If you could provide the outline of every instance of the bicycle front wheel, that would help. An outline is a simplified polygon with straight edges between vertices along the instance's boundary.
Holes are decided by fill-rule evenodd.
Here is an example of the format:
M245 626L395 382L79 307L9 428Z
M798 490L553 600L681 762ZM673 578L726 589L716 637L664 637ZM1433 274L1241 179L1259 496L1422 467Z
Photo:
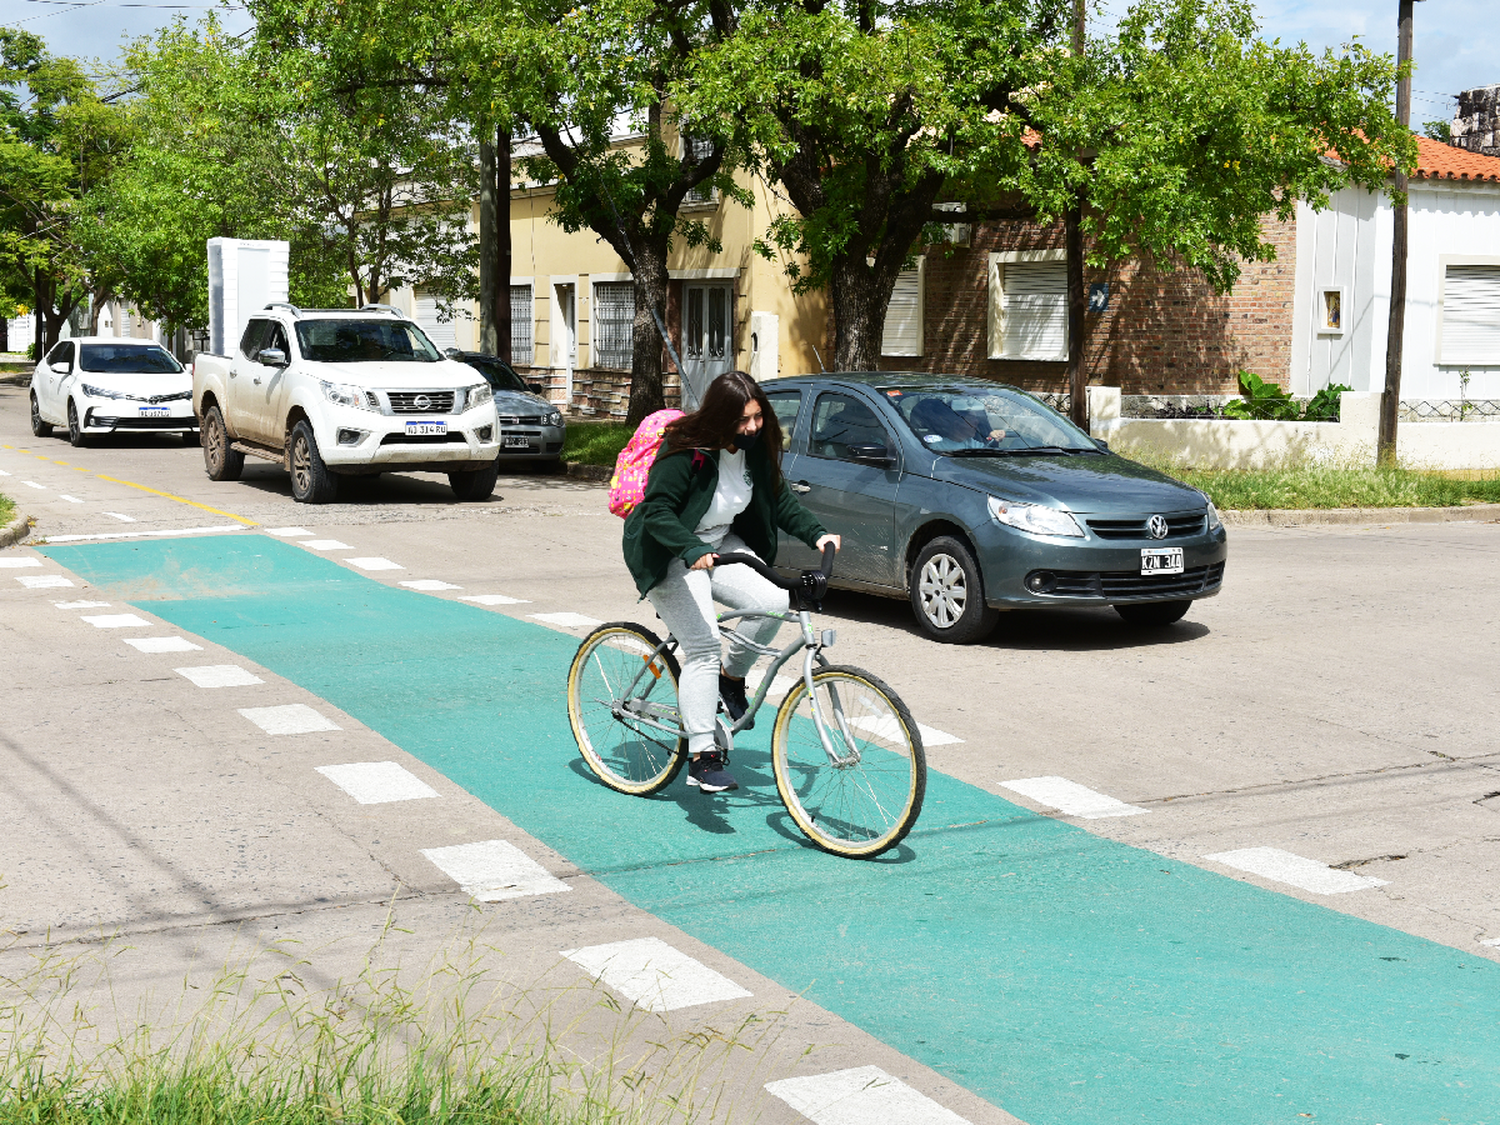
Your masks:
M671 651L656 652L661 643L653 633L634 623L616 622L597 627L580 645L569 671L567 695L570 722L583 757L593 771L607 786L624 793L643 796L664 788L676 777L687 756L687 739L681 734L677 694L679 667Z
M809 695L805 681L798 680L779 709L772 738L773 767L780 796L798 827L815 845L831 853L854 858L871 858L895 846L907 835L919 816L925 793L926 765L919 729L902 701L880 679L856 667L830 666L813 672L813 693ZM826 751L819 729L826 734L834 759Z

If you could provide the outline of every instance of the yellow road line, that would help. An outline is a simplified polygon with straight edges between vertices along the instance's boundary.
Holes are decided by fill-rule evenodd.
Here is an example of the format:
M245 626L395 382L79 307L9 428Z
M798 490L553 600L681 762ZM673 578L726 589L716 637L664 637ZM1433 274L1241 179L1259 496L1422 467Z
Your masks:
M258 522L226 511L208 506L173 494L136 483L103 475L97 473L98 479L113 483L117 483L149 493L167 498L202 510L229 518L248 526L258 526Z

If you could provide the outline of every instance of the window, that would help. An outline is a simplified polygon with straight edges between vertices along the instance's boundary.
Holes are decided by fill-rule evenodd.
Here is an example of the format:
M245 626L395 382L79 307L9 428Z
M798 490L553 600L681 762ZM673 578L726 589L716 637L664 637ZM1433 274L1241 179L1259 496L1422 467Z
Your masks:
M442 320L438 299L435 295L419 292L415 296L415 319L429 339L439 350L457 347L456 327L451 317L447 321Z
M1439 363L1446 364L1500 365L1500 264L1448 264L1445 269L1442 303Z
M257 357L270 322L260 318L251 318L242 336L239 347L240 352L247 358L253 360Z
M596 282L594 286L593 327L593 365L597 367L627 369L632 366L633 352L634 291L633 282Z
M795 436L795 426L801 403L801 393L797 391L783 391L766 394L783 434L785 448L790 448Z
M65 366L71 363L73 346L69 341L57 344L48 355L46 359L47 364L51 366Z
M512 284L510 288L511 314L511 358L513 363L531 367L535 362L534 327L535 321L533 286L528 284Z
M925 262L920 258L916 269L903 271L898 275L886 313L881 350L881 355L918 357L923 355L923 287Z
M814 456L843 460L855 459L851 448L861 446L878 446L888 450L889 444L886 432L873 410L863 402L845 395L830 393L819 396L815 406L809 450Z
M1066 361L1068 352L1067 325L1067 284L1065 250L1045 250L995 253L990 254L989 299L989 358Z
M708 139L685 136L683 140L683 161L697 163L712 155L714 143ZM685 206L717 204L719 194L710 181L704 181L688 191L682 200Z

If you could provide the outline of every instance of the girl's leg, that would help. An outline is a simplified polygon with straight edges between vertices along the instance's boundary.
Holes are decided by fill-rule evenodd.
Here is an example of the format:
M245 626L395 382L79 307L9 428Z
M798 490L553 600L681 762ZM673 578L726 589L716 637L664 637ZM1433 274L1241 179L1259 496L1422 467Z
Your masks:
M710 571L689 571L681 560L673 560L664 579L648 593L647 597L670 632L679 642L680 676L678 686L679 711L689 742L689 753L694 757L714 749L714 723L718 700L718 681L721 641L712 603Z
M711 587L713 599L735 611L764 613L785 612L789 605L788 593L746 566L729 565L712 569ZM737 680L743 679L756 661L758 653L732 637L723 666L725 674ZM781 625L774 617L756 620L731 622L731 627L759 644L768 645L773 641ZM754 554L735 534L729 533L720 548L720 554L737 553Z

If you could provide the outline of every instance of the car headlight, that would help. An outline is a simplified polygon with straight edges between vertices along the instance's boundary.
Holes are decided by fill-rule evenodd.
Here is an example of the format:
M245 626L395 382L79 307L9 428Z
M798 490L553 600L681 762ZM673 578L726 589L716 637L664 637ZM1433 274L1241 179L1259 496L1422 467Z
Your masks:
M126 397L123 393L117 392L87 384L80 384L80 388L84 395L90 397L109 399L121 399Z
M358 409L371 410L375 409L371 401L372 397L363 388L353 385L333 383L329 381L320 381L321 387L327 399L334 404Z
M563 425L563 419L560 411L553 409L544 416L543 421L544 425L552 427L559 427Z
M493 401L493 388L487 383L479 383L468 387L464 391L464 410L469 410Z
M987 501L988 510L992 518L1001 523L1032 534L1053 536L1083 538L1084 533L1072 515L1057 509L1036 505L1003 500L992 496Z
M1212 500L1204 493L1204 498L1206 505L1207 530L1211 531L1220 527L1222 523L1220 516Z

